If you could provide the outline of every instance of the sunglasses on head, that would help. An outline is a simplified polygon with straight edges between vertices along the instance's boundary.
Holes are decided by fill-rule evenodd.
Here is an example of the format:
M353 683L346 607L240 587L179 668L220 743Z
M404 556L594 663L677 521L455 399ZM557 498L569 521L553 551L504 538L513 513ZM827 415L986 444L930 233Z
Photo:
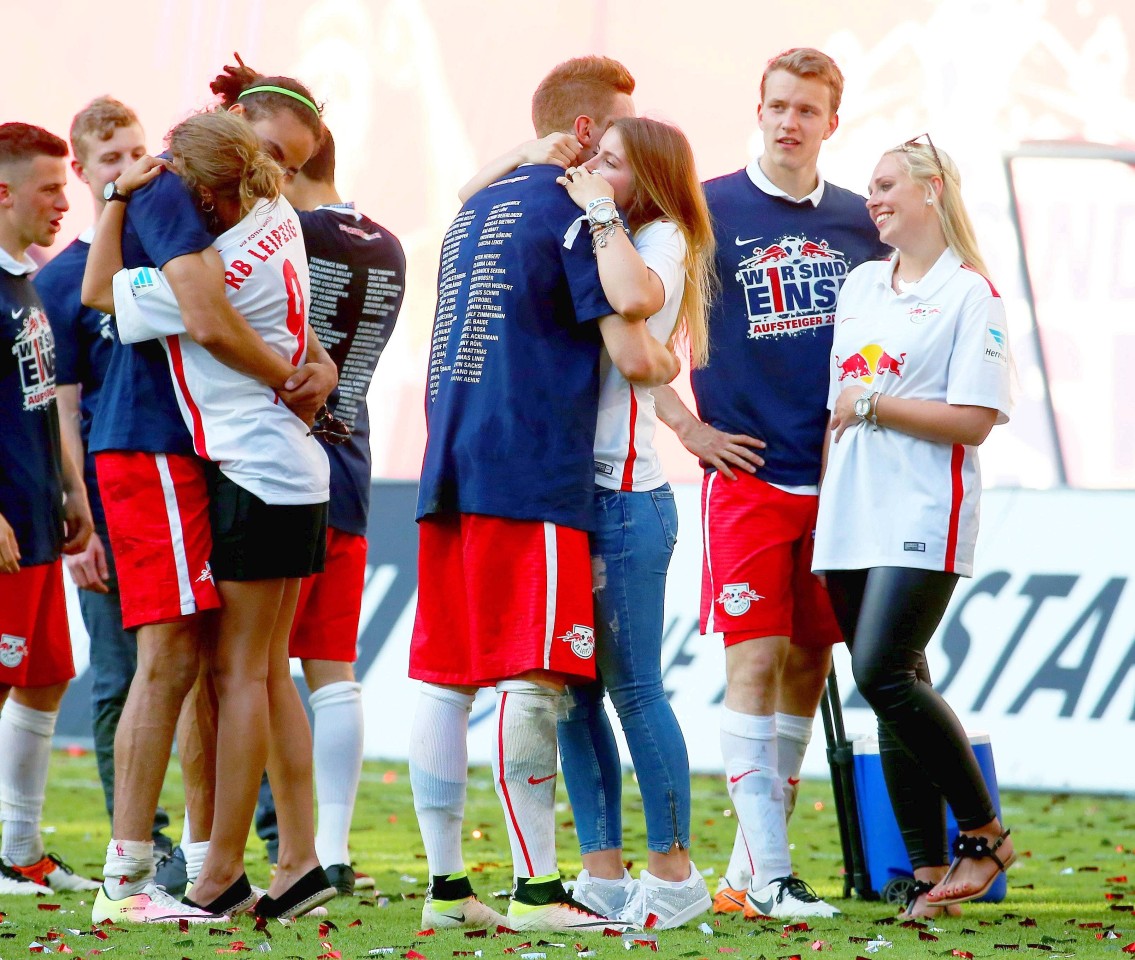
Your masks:
M923 133L903 143L901 148L905 149L919 145L919 141L925 138L926 143L929 147L940 175L944 180L946 175L939 155L933 143L929 133Z
M320 437L326 442L333 445L345 443L351 438L352 432L348 425L331 414L326 404L323 404L317 412L315 421L308 434L310 436Z

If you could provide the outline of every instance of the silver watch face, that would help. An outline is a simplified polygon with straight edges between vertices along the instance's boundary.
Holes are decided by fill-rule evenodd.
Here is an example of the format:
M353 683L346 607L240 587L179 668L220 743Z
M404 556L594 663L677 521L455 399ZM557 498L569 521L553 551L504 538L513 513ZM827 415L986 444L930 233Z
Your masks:
M109 201L112 199L116 190L116 183L112 181L105 185L103 193L104 200Z
M616 217L616 210L611 204L602 204L595 207L589 214L589 218L592 222L600 224L608 224Z
M871 406L871 402L870 397L865 396L858 399L854 403L853 408L856 415L861 418L866 418L870 412Z

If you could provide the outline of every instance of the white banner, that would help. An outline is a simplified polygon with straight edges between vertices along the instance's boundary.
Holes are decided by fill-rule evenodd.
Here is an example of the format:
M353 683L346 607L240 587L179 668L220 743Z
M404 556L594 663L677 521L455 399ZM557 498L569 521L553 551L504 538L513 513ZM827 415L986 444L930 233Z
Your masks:
M1135 492L992 490L984 496L975 578L962 580L928 652L932 676L968 729L989 732L1001 787L1135 792L1135 768L1124 758L1135 737L1135 589L1129 589L1135 533ZM416 530L412 520L415 486L407 482L379 482L374 484L368 577L364 595L358 662L367 714L366 755L371 758L405 758L418 688L405 674L416 599ZM663 656L665 685L686 736L692 768L704 771L720 770L717 711L724 685L724 658L719 637L700 637L698 626L701 555L698 487L691 485L675 488L681 524L679 541L670 570ZM75 608L71 610L79 677L65 701L60 736L89 736L89 677L86 673L86 637ZM849 735L873 733L874 717L854 690L847 651L840 646L836 659ZM484 691L475 704L470 739L470 762L490 762L492 694ZM805 775L827 776L822 726L819 720L805 764Z

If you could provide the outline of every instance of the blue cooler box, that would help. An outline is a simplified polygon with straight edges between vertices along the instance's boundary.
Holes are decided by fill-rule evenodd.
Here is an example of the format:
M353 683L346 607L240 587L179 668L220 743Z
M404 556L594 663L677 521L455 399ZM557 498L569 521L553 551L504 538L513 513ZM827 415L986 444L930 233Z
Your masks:
M890 801L883 774L877 737L857 739L853 744L854 759L853 768L860 827L866 869L872 889L887 901L904 902L912 875L912 869ZM970 741L991 796L998 818L1001 810L997 780L989 736L985 734L971 734ZM1006 876L1001 872L982 901L999 902L1004 899L1007 888ZM959 830L952 810L947 806L947 826L949 851Z

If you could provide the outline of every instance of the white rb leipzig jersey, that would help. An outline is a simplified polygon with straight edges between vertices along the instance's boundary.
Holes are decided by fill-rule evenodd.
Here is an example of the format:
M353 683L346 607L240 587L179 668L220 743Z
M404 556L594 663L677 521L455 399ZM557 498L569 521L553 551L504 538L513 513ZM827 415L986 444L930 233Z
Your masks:
M145 267L120 271L114 278L115 311L121 341L128 343L160 338L167 354L178 403L198 455L215 462L231 480L269 504L312 504L329 500L329 468L326 454L303 422L282 403L271 388L221 363L187 335L174 294L159 270ZM244 219L213 241L224 262L226 293L231 303L271 348L297 367L306 362L306 306L309 294L308 262L297 215L282 196L271 202L261 199Z

